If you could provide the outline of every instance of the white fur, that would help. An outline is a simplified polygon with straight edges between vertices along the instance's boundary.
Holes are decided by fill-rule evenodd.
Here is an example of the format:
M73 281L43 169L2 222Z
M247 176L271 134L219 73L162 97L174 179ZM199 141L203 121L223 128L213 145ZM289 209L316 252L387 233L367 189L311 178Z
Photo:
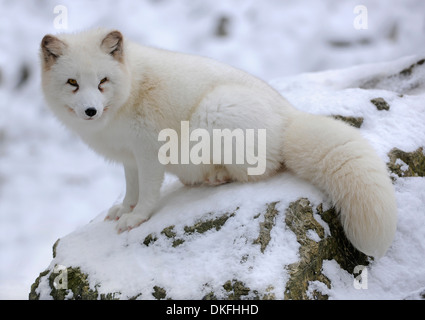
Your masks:
M244 72L210 59L141 46L125 40L121 60L101 48L108 31L99 29L71 35L67 34L56 36L61 41L51 48L55 55L43 59L43 43L41 56L43 64L43 90L48 104L63 123L78 134L92 148L109 159L123 163L126 177L126 195L122 204L110 208L107 219L119 219L117 227L120 232L137 226L150 217L156 206L165 170L175 174L186 184L209 183L214 184L229 181L253 181L272 175L284 165L299 176L310 181L330 195L337 209L341 210L341 217L346 234L355 247L367 254L378 257L384 254L392 242L396 227L396 206L393 188L384 164L357 130L335 120L303 113L293 108L283 97L264 82ZM179 132L181 121L190 121L191 128L217 129L267 129L266 170L262 176L247 175L248 164L215 165L211 164L187 164L161 165L158 160L158 150L162 144L158 141L158 132L167 127ZM88 119L83 112L89 105L99 110L95 117ZM66 83L69 78L76 79L80 85L78 92L72 92L73 87ZM104 77L108 78L101 93L98 87L99 81Z

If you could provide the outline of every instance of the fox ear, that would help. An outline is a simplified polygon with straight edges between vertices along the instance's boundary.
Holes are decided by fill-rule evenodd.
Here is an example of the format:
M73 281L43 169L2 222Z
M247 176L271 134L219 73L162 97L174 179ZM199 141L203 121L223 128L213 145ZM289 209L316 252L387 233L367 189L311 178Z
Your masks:
M120 62L123 62L124 53L123 50L123 37L121 33L119 31L115 30L107 34L103 40L102 39L101 46L102 50L111 55L115 59Z
M66 44L58 38L51 35L45 35L41 42L41 48L43 57L44 65L48 70L56 61L59 56L63 54L64 49L66 48Z

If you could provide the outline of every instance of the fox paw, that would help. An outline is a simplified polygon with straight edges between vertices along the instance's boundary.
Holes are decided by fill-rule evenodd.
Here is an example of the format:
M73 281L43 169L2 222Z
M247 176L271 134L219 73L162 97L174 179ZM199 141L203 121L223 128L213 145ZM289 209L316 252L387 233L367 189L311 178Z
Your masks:
M129 231L139 226L148 220L148 217L147 217L143 215L132 213L126 213L121 216L122 217L118 220L116 228L119 234L125 231Z
M207 176L203 183L211 186L215 186L227 183L232 182L232 180L229 175L226 169L225 168L222 168L218 169L213 172L208 176Z
M104 220L106 221L109 220L119 220L121 216L127 213L131 213L134 208L134 206L130 206L122 204L118 204L113 206L108 210L108 213L105 218Z

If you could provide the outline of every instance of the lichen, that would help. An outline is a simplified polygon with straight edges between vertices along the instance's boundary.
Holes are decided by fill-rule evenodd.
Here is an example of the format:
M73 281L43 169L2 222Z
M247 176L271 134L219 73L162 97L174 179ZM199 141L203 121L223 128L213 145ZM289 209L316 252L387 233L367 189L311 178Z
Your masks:
M201 220L197 222L191 226L184 226L184 234L179 236L175 230L175 225L168 226L159 233L172 241L172 247L177 247L182 244L186 241L185 236L187 236L195 233L202 234L210 230L214 229L218 232L226 222L230 218L234 216L239 207L238 207L231 213L226 213L218 217L213 219ZM146 236L142 243L146 246L149 246L158 240L157 234L156 236L154 232Z
M425 157L423 147L421 147L416 150L412 152L406 152L401 150L397 148L393 148L388 154L389 158L387 165L390 171L399 177L421 177L425 176ZM407 166L404 165L398 161L396 161L399 159L407 165Z
M400 70L400 75L405 76L410 76L412 73L414 68L418 66L423 64L425 61L425 59L422 59L420 60L406 68L401 71Z
M148 246L158 240L158 238L154 235L152 233L145 237L145 238L143 242L144 245Z
M172 239L170 238L174 238L177 234L174 231L174 229L175 225L171 225L171 226L164 228L161 232L161 234L165 235L166 237Z
M267 204L267 208L265 213L264 216L264 221L260 223L260 231L258 237L253 242L253 244L260 244L260 249L263 254L265 250L271 239L271 235L270 234L273 227L275 223L275 218L278 213L278 212L275 207L278 202L272 202L274 203Z
M51 271L47 269L47 270L44 271L40 273L40 275L36 278L35 282L31 285L31 289L29 295L29 300L39 300L40 296L40 294L36 292L36 290L39 286L41 279L42 278L46 276Z
M65 269L58 272L51 272L48 279L51 290L50 295L56 300L63 300L67 299L76 300L97 300L99 295L96 289L94 291L91 287L87 279L88 275L82 272L79 267L73 268L74 267L69 267ZM58 277L62 277L62 275L67 282L66 285L62 283L58 283ZM59 284L63 284L66 288L57 288ZM72 295L69 294L72 292Z
M386 110L388 111L390 108L389 104L382 98L380 97L372 99L369 101L376 106L376 107L379 111Z
M270 286L266 288L265 292L262 298L262 300L276 300L276 297L274 291L275 290L274 287L270 285Z
M135 300L139 299L140 296L141 298L142 294L140 293L137 294L128 298L128 300Z
M230 214L228 213L225 214L214 219L204 220L206 221L200 221L196 223L192 226L186 226L185 225L184 230L186 234L201 233L199 234L205 233L205 232L214 228L218 231L220 230L222 226L226 223L229 218L234 216L236 212L239 208L236 208L234 212Z
M93 290L90 285L88 279L88 275L82 272L79 267L70 267L56 268L57 266L52 270L47 270L42 272L31 287L31 291L29 295L29 300L37 300L41 297L36 291L43 277L47 277L48 283L51 290L50 293L51 297L55 300L118 300L121 294L120 292L104 293L99 294L97 285Z
M210 292L202 297L202 300L218 300L213 291Z
M308 286L311 281L320 281L330 288L331 284L330 280L322 273L323 261L333 259L345 270L352 274L356 265L368 265L369 261L368 257L354 248L345 235L343 229L334 209L323 211L321 204L315 210L327 224L328 223L331 236L326 238L324 229L313 216L313 208L308 199L302 198L291 203L286 211L285 222L289 229L294 232L300 245L299 251L300 261L287 266L287 269L290 277L286 284L284 295L284 299L310 299L308 292ZM309 230L314 230L319 236L321 240L317 242L309 238L307 234ZM314 290L312 295L314 299L328 299L327 295Z
M250 293L250 288L246 287L244 283L243 282L236 279L232 279L225 282L223 286L224 289L227 293L227 297L224 299L229 300L241 300L242 296L246 296Z
M60 239L57 239L52 248L53 254L53 258L56 258L56 253L57 247L59 243Z
M164 235L168 238L172 240L172 247L176 247L184 243L185 241L185 240L180 238L176 238L177 234L174 230L175 226L176 225L173 225L163 229L160 233Z
M119 292L115 293L112 293L100 294L100 300L119 300L119 296L122 294Z
M351 126L358 128L360 128L363 123L364 119L363 117L346 116L338 115L333 115L332 117L337 120L339 120L343 121Z
M202 297L202 300L216 300L220 299L225 300L276 300L275 290L274 286L270 285L264 290L258 290L249 288L244 282L234 278L225 282L222 286L224 290L218 290L220 291L218 295L212 290L210 291ZM210 286L208 283L204 284L204 289Z
M163 288L156 286L155 287L154 285L152 294L154 298L158 300L165 299L166 297L166 290Z

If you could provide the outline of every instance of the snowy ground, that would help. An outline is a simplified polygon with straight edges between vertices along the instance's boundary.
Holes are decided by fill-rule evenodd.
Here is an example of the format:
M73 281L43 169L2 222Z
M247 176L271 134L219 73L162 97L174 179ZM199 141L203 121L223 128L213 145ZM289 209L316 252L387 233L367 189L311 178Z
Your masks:
M344 67L360 63L385 61L411 54L422 54L425 50L425 4L422 0L398 1L362 1L368 10L368 30L356 30L353 25L357 1L314 0L292 1L185 1L83 1L12 1L2 0L0 6L0 169L0 299L26 299L32 282L51 261L51 247L55 240L86 224L122 196L124 181L119 167L106 163L60 126L46 108L41 95L38 65L38 46L43 34L64 31L55 29L53 20L59 15L52 12L57 4L66 5L68 16L68 31L102 25L118 28L131 38L150 45L209 56L247 70L267 80L298 73ZM314 89L300 86L296 80L275 82L289 99L297 103L297 107L316 113L328 113L325 104L314 106L304 96ZM423 257L400 256L408 260L398 274L403 272L424 285L423 269L415 268L423 262ZM379 138L382 132L375 133L366 126L363 132L377 147L382 157L389 146ZM417 141L407 140L400 134L391 141L393 146L410 150L419 146ZM423 190L425 186L406 178L402 194L407 197L416 190ZM341 88L352 79L359 79L361 75L346 72L344 77L333 79L334 86ZM400 285L404 293L414 287L408 281ZM396 128L401 132L417 129L416 125ZM418 95L406 98L420 107ZM423 205L424 199L417 196L412 205ZM402 230L413 227L409 222L402 224ZM423 249L423 243L415 243L416 248ZM382 288L391 287L391 282L385 282ZM340 288L340 297L344 297L344 288ZM416 117L425 115L422 108ZM400 247L399 252L412 249ZM349 109L348 114L357 111ZM373 127L373 119L368 126Z

